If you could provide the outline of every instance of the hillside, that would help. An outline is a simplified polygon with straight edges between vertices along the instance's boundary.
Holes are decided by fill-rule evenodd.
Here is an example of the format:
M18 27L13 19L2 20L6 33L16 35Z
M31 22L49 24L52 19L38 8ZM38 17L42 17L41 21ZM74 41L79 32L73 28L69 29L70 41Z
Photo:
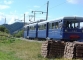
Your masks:
M6 24L3 24L3 26L4 26L9 30L10 34L13 34L14 32L22 29L24 25L23 22L17 22L10 25Z

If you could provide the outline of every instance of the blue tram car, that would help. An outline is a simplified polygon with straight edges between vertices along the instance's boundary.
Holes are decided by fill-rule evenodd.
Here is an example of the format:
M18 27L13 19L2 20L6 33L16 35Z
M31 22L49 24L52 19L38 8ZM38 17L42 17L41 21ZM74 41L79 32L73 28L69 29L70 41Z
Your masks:
M37 38L46 39L48 35L47 32L48 34L48 23L49 22L46 21L38 23L38 29L37 34L38 34Z
M29 27L29 31L28 36L32 38L42 38L49 39L58 40L71 41L77 40L82 41L83 39L83 17L63 17L63 18L55 20L41 22L33 24L30 24Z
M65 17L63 18L58 20L50 21L48 24L48 38L60 40L71 41L77 40L82 41L83 37L82 34L83 36L83 31L82 27L83 23L83 17Z
M26 38L27 38L29 30L29 25L25 25L27 26L24 26L24 33L23 37Z
M63 20L61 19L57 20L49 21L48 24L48 38L51 39L62 39L62 30Z
M38 28L37 25L38 27L37 23L32 23L34 24L29 24L29 26L27 38L37 38L37 32Z
M74 40L83 41L83 17L65 17L63 21L63 25L62 29L63 33L62 31L63 36L62 34L63 37L61 37L65 40L72 40L70 41Z

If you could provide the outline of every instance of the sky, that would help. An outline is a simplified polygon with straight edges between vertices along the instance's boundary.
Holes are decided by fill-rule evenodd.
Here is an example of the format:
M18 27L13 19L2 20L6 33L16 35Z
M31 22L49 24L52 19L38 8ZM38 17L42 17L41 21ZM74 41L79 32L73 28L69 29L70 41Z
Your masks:
M0 25L5 23L5 19L6 17L6 22L7 24L11 24L17 22L22 22L19 20L23 20L24 16L25 13L25 21L28 22L29 22L29 15L35 15L31 12L34 11L41 11L46 12L47 11L46 7L47 9L47 1L49 1L48 16L48 20L50 20L66 16L79 16L83 17L83 0L0 0ZM40 12L36 12L35 17L35 19L36 21L42 19L46 19L46 13L43 13L43 14ZM33 17L31 21L34 21L34 19Z

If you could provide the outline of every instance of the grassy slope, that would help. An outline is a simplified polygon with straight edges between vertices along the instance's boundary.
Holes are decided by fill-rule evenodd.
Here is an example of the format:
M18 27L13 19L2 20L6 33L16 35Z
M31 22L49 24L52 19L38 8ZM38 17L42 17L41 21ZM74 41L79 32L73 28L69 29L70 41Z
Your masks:
M27 42L23 40L19 40L15 39L16 40L11 43L11 38L8 38L0 36L1 39L0 40L0 60L64 60L64 59L60 58L62 59L51 59L43 58L41 55L41 43L35 42ZM4 40L1 40L2 38ZM68 60L66 58L65 60ZM0 34L1 34L1 33L0 32ZM8 39L8 40L7 41L7 39Z
M14 42L12 38L9 38L9 36L12 37L10 35L3 32L0 32L0 60L19 60L21 59L15 56L13 51L10 51L10 47L9 47L11 43L13 43ZM8 49L9 49L9 50L8 51Z
M5 44L4 43L0 43L0 52L1 53L0 56L4 56L5 58L2 57L3 58L3 60L7 58L7 59L14 60L13 58L16 57L23 60L47 60L45 59L41 56L40 51L41 51L41 47L40 48L41 44L40 43L36 43L36 42L26 42L26 41L16 40L14 43L5 43ZM18 60L18 59L15 59L15 60ZM4 56L5 54L6 56ZM9 58L8 56L10 56ZM12 56L12 57L11 57ZM12 59L11 58L12 58Z
M2 60L50 60L46 58L44 58L42 57L40 53L41 49L41 43L35 42L28 42L20 40L17 40L13 43L7 43L3 44L5 43L0 43L0 58ZM65 59L53 59L54 60L64 60ZM4 57L1 58L2 55ZM68 60L66 58L65 60ZM51 59L51 60L52 60L52 59Z

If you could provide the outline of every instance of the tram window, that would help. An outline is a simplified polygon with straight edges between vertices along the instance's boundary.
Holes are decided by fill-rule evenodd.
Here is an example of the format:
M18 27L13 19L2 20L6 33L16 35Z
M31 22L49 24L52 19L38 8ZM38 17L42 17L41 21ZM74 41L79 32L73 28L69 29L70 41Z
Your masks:
M55 24L53 22L52 24L52 29L56 28L55 27Z
M40 26L38 26L39 31L40 30Z
M58 27L59 23L57 22L55 22L55 28L58 29Z
M79 23L75 21L67 21L65 25L66 28L71 28L69 29L74 28L80 28L78 27Z
M46 29L46 24L44 24L44 29Z
M39 30L43 30L46 29L46 24L42 25L40 25L39 28Z
M66 26L65 24L66 28L69 28L69 23L70 25L69 21L66 21Z
M78 23L75 23L75 28L79 28L78 25Z
M80 29L83 29L83 22L80 22Z
M71 28L79 28L78 25L78 23L74 22L73 24L72 22Z
M39 30L43 29L42 28L42 25L39 25Z
M72 23L71 28L74 28L74 23Z
M30 26L30 30L35 30L35 27L34 26Z
M49 29L52 29L52 23L49 23Z

